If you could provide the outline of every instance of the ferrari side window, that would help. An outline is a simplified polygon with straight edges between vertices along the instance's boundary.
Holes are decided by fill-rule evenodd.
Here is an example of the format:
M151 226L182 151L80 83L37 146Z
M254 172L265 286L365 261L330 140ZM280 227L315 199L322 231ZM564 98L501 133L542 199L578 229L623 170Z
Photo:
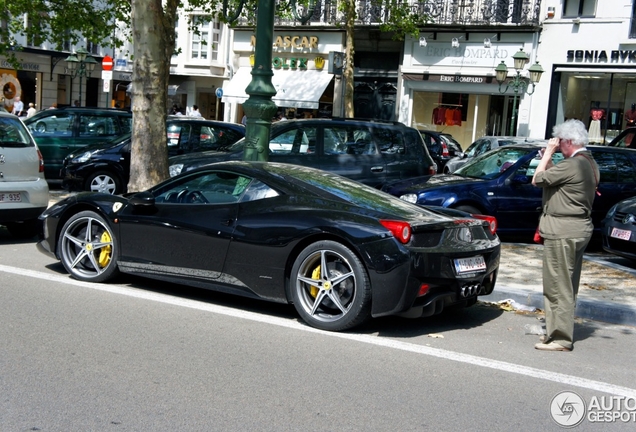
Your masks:
M243 202L254 201L274 197L279 196L278 192L267 185L258 180L253 180L249 185L245 191L240 201Z

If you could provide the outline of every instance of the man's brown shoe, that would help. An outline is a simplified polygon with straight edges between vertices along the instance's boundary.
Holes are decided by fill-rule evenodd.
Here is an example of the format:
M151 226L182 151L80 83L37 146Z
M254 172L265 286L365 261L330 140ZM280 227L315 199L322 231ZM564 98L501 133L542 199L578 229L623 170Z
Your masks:
M539 343L535 344L535 349L539 350L550 351L571 351L571 349L563 346L555 342L551 342L547 343Z

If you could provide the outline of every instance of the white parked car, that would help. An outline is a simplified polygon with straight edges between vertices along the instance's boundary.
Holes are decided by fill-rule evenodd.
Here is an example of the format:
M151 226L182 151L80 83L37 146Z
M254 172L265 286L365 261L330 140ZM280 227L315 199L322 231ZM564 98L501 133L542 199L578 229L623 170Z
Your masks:
M27 128L17 116L0 111L0 225L4 225L14 237L29 238L37 235L38 217L47 207L49 200L49 188L44 176L44 165L42 156L33 138Z

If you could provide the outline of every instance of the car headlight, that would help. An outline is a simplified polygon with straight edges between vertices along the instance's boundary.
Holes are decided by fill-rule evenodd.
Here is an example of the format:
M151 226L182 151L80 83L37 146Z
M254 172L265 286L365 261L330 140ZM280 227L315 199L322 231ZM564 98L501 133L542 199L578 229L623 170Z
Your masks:
M88 151L74 157L71 159L71 163L84 163L88 161L91 157L93 153Z
M171 178L180 174L183 168L183 164L175 164L169 166L169 174Z
M416 204L417 202L417 195L415 194L409 193L411 194L405 194L399 197L402 200L412 203Z

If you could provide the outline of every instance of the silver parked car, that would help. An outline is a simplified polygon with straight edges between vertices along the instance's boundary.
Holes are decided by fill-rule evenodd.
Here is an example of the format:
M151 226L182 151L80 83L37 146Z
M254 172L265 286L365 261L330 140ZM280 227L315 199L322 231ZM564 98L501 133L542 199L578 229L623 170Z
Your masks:
M474 158L488 151L505 145L526 143L535 144L545 143L545 140L534 139L521 137L499 136L484 136L472 143L466 150L466 151L448 161L444 167L444 173L453 173L458 169Z
M4 225L13 236L24 238L36 236L38 226L37 221L40 214L47 208L49 199L49 191L47 183L44 177L44 166L42 156L33 138L26 127L17 116L0 111L0 225Z

